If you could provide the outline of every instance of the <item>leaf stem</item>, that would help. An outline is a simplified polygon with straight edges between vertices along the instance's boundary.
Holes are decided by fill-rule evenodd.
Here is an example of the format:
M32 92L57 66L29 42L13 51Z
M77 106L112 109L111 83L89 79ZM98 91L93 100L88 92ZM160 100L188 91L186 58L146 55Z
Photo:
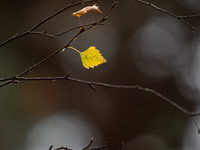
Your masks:
M78 17L79 25L80 27L81 25L81 23L80 16ZM81 26L80 29L81 31Z
M74 50L79 53L82 53L80 51L72 47L68 46L67 48L69 48Z

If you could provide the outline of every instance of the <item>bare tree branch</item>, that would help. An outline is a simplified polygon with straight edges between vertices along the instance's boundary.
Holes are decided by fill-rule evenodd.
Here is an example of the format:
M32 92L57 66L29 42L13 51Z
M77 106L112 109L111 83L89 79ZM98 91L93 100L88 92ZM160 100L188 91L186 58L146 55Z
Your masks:
M53 35L54 37L63 35L64 34L73 30L78 29L89 26L94 25L105 25L102 23L92 22L94 23L91 23L79 26L72 28L68 30L64 31L60 33L57 33Z
M200 17L200 14L195 14L197 15L189 15L181 16L177 16L177 18L182 19L191 18L195 18Z
M92 138L88 145L81 150L94 150L105 149L103 148L107 147L107 142L106 142L103 144L99 146L91 148L92 145L94 140L92 139L94 138ZM62 146L53 150L75 150L73 149L72 149L65 147ZM50 150L52 150L53 146L51 145L49 149Z
M63 46L37 63L15 76L0 79L0 83L1 81L2 83L0 86L1 87L5 86L11 83L17 83L20 81L31 81L35 80L39 81L44 80L66 80L74 82L76 82L88 85L91 88L95 90L98 89L94 86L101 86L110 88L125 89L133 89L151 93L165 101L180 111L188 116L191 120L200 134L200 130L193 117L198 116L200 115L200 112L190 112L174 102L155 90L137 85L129 86L131 85L115 85L104 83L87 81L70 77L69 78L69 74L65 76L61 77L23 77L23 76L51 58L60 52L67 47L81 34L87 31L97 25L103 25L103 23L108 17L108 15L113 8L115 8L118 3L119 2L115 2L107 12L99 21L92 23L75 27L65 31L53 35L49 34L45 31L40 32L34 31L36 29L43 24L52 18L69 8L75 6L82 4L84 2L80 2L75 4L75 0L73 0L68 6L64 8L52 15L46 18L30 29L24 32L23 33L19 32L9 39L4 42L1 43L0 46L2 46L14 40L24 36L28 34L36 34L45 36L53 38L64 34L68 32L76 29L81 28L78 32L71 40ZM200 17L200 14L195 15L179 16L178 16L159 7L151 3L141 0L134 0L136 1L150 6L157 10L167 14L181 21L190 27L194 30L194 28L191 24L184 20L185 19L189 18ZM90 142L83 150L89 150L102 149L106 147L108 145L105 143L98 147L90 148L93 143L93 138ZM66 147L61 147L59 148L54 149L57 150L73 150ZM93 0L85 0L84 3L95 1ZM122 143L119 149L120 150L123 148L124 144ZM53 146L51 146L48 150L52 150Z
M11 78L6 78L0 79L0 83L2 81L9 80L10 82L10 80L15 83L17 83L20 81L39 81L44 80L49 81L47 80L55 81L62 80L66 80L74 82L76 82L88 85L94 90L96 90L98 89L94 86L101 86L109 88L124 89L133 89L142 91L151 93L160 98L180 111L186 115L191 119L195 126L198 130L200 133L200 131L196 123L193 119L193 117L198 116L200 115L200 112L190 112L174 102L160 93L152 89L140 86L141 85L115 85L104 83L99 82L95 82L87 81L70 77L69 76L70 74L65 75L67 76L59 77L21 77L15 76Z
M97 25L102 24L102 22L104 22L107 18L107 16L114 7L115 9L115 5L116 6L118 2L115 2L104 16L97 22L92 23L89 27L85 28L82 28L69 42L51 54L39 62L30 67L21 73L17 75L16 76L16 77L20 77L26 74L43 63L51 58L60 52L62 52L62 50L69 46L71 43L72 42L81 34L87 31ZM13 80L14 79L10 80L9 80L4 83L0 85L0 87L2 87L11 83L15 83L15 79ZM34 29L38 27L39 24L40 25L45 22L43 21L40 23L36 26L35 25ZM0 81L5 81L6 78L4 78ZM73 6L80 4L78 3L79 4L74 4ZM50 17L53 18L51 17L56 15L55 14ZM87 1L85 2L89 2L91 1ZM48 19L43 19L46 20ZM60 10L59 12L61 12ZM58 14L57 12L56 14ZM48 18L50 18L49 16Z
M197 129L199 134L200 134L200 129L195 121L193 117L190 117L191 120L194 125Z
M56 38L55 37L63 35L67 33L76 29L80 29L80 28L89 26L94 25L105 25L102 23L97 24L97 22L92 22L94 23L91 23L79 26L75 27L72 28L62 32L54 34L48 34L47 31L43 31L39 32L35 31L30 32L29 34L33 34L40 35L52 38Z
M94 142L93 137L86 147L83 148L83 150L85 150L89 148L92 144Z
M28 30L24 32L23 33L19 32L12 37L5 41L1 43L0 42L0 47L14 40L22 37L29 34L35 34L38 32L33 32L33 31L49 20L61 13L71 7L72 7L83 4L84 3L88 3L96 0L85 0L81 2L79 2L75 4L74 3L75 1L73 0L69 5L59 11L48 17L44 19L36 25ZM42 33L37 33L40 34Z
M167 14L179 20L190 27L192 30L193 32L194 30L194 26L192 25L188 22L183 19L190 18L200 17L200 14L194 15L179 16L172 13L157 6L149 2L148 2L141 0L134 0L136 1L150 6L157 10Z
M11 78L7 78L7 79L8 80L12 79L14 81L20 81L22 80L27 81L31 81L36 80L34 81L46 80L50 80L54 81L61 80L67 80L71 81L85 84L90 86L91 88L96 90L97 88L93 86L101 86L110 88L127 89L136 89L142 91L148 92L153 94L159 97L164 100L171 105L179 110L185 114L189 116L196 116L200 115L200 112L196 113L194 112L190 112L183 108L166 97L158 92L152 89L146 88L147 87L142 87L139 85L132 85L134 86L126 85L115 85L104 83L99 82L95 82L87 81L70 77L69 78L69 73L68 75L61 77L16 77L18 76ZM0 79L0 81L5 80L5 79Z

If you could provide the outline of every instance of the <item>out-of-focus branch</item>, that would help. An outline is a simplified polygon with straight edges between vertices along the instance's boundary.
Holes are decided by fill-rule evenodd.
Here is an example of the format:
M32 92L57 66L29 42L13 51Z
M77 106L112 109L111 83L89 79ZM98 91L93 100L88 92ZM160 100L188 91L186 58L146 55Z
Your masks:
M105 149L103 148L107 147L107 143L106 142L103 144L99 146L91 148L92 145L94 140L92 139L94 138L92 138L88 145L81 150L96 150ZM75 150L73 149L72 149L65 147L62 146L53 150ZM50 146L49 150L52 150L53 146Z
M73 0L69 5L62 9L50 16L44 19L36 25L31 28L28 30L24 32L23 33L19 32L10 38L5 41L1 43L0 42L0 47L14 40L22 37L29 34L39 34L51 37L51 35L44 34L46 33L44 32L34 32L35 28L36 29L46 22L58 15L64 11L70 8L71 7L72 7L86 3L91 2L96 0L84 0L81 2L75 3L74 5L75 0Z
M195 14L197 15L189 15L181 16L177 16L177 18L181 19L194 18L200 17L200 14Z
M91 140L86 147L85 147L80 150L98 150L103 149L107 147L107 142L103 143L102 145L91 148L92 145L94 141L93 138ZM56 150L75 150L67 147L64 147L62 146L55 149L53 149L53 145L52 144L48 150L53 150L51 149ZM122 142L118 150L122 150L123 146L124 148L124 143Z
M140 0L134 0L136 1L150 6L157 10L167 14L179 20L190 27L192 30L193 32L194 30L194 26L192 25L188 22L183 19L191 18L200 17L200 14L192 15L179 16L172 13L157 6L152 3L146 1Z

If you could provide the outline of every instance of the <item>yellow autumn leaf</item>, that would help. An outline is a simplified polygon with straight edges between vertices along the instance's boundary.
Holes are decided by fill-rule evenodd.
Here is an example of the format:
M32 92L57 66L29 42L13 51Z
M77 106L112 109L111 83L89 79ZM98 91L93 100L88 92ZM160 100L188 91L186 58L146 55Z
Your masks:
M87 51L80 52L80 54L83 66L88 69L90 68L94 68L94 66L97 66L103 63L106 63L107 61L108 60L104 59L100 52L93 46L91 46L91 47L86 50Z

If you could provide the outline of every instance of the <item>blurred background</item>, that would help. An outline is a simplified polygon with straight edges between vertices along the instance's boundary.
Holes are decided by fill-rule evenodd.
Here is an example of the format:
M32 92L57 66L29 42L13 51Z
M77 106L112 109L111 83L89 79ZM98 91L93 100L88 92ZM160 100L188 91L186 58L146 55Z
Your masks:
M117 150L121 142L125 142L124 150L197 150L200 146L199 142L200 138L198 133L190 118L161 99L150 93L131 89L115 89L96 86L97 90L92 90L89 86L69 81L21 81L17 84L10 84L0 88L0 150L48 150L52 144L55 148L62 146L75 149L81 149L89 143L90 139L94 138L94 147L108 141L108 150ZM72 50L68 49L52 58L27 74L26 77L49 76L64 76L69 73L71 77L89 81L93 81L121 85L134 85L139 84L157 91L189 111L200 111L199 101L200 91L200 18L185 19L196 28L193 33L191 28L177 19L156 10L151 7L132 0L118 0L119 4L113 9L105 23L105 26L98 26L79 36L71 45L80 51L84 51L91 46L96 46L108 62L92 69L86 69L82 66L79 54ZM39 35L28 35L0 47L0 78L17 75L49 55L67 43L79 30L78 29L53 39ZM10 0L0 0L0 43L6 40L19 32L23 32L34 26L42 20L68 5L72 0L38 0L30 1L20 0L16 1ZM71 14L86 6L97 4L103 13L93 12L81 16L81 23L85 24L97 21L102 17L116 0L100 0L71 8L67 10L40 26L36 31L46 31L50 34L62 32L78 25L78 18ZM148 0L153 4L177 15L200 14L200 1L196 0ZM199 117L195 117L197 123L200 127Z

